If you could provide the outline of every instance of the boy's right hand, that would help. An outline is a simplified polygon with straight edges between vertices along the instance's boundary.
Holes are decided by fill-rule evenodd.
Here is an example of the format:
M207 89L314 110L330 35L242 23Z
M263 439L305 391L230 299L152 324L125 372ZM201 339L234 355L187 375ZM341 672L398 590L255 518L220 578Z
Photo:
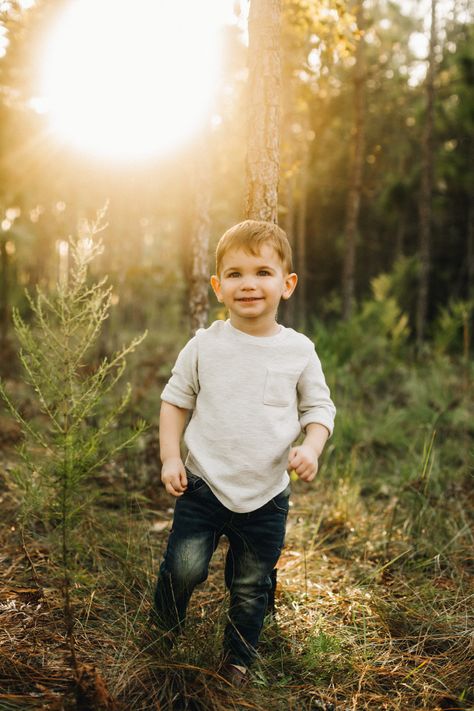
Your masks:
M168 493L176 497L182 496L182 495L186 490L188 485L185 467L180 457L174 457L166 460L162 463L161 479Z

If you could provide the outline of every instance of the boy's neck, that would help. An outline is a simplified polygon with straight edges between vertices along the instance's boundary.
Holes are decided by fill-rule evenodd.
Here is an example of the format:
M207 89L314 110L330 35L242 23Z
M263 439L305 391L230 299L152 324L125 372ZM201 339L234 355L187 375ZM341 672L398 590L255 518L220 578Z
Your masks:
M259 337L268 337L275 336L280 331L281 327L275 319L261 322L257 319L242 319L232 313L230 316L230 324L236 329L252 336Z

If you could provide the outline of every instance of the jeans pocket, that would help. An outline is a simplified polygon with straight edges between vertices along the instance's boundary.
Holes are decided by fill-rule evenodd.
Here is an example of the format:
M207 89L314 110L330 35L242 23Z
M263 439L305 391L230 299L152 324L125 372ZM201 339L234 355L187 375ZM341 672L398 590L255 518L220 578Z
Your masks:
M274 497L273 497L271 501L275 509L288 515L289 507L289 499L291 491L290 484L283 491Z
M206 482L200 477L192 473L187 469L186 472L188 482L188 486L185 493L195 493L207 487Z

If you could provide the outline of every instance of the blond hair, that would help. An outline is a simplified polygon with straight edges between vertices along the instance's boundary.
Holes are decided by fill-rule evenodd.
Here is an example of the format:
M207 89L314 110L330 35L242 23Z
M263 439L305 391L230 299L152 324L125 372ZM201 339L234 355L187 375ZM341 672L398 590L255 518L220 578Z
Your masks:
M246 220L228 229L219 240L216 250L216 272L219 276L224 255L231 250L241 249L255 256L259 255L263 245L268 244L274 249L287 273L292 272L292 251L286 233L274 223L264 221Z

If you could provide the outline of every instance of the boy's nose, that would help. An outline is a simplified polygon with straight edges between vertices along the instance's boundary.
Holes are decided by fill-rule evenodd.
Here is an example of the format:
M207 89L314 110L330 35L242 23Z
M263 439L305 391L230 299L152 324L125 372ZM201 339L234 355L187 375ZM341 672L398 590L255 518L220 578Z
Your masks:
M254 290L255 288L255 283L253 277L249 277L244 280L244 281L241 288L244 290Z

